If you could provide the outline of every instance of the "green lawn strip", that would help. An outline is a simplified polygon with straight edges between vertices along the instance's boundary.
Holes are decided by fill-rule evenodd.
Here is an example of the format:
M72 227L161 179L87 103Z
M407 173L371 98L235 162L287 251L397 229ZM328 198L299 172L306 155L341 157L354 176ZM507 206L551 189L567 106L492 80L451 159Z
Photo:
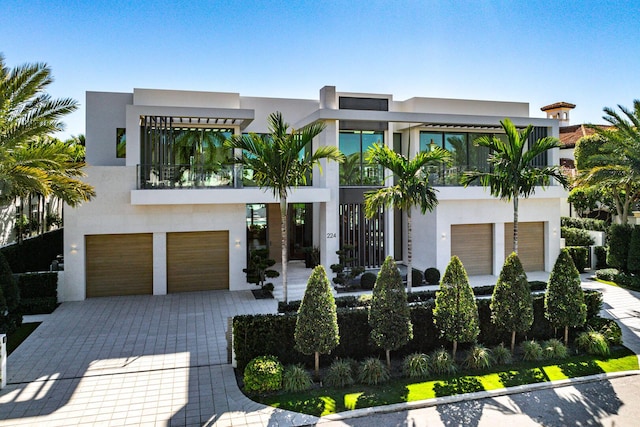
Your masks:
M11 354L40 324L42 322L35 322L31 323L25 323L20 326L16 331L12 333L7 335L7 355Z
M301 413L318 416L362 408L429 399L446 396L522 385L584 376L607 372L638 370L638 357L626 348L614 349L609 359L586 355L574 356L561 361L523 362L511 365L507 371L501 366L488 373L464 372L457 376L437 378L429 381L419 382L405 378L393 380L377 387L357 385L343 389L321 388L304 392L272 394L253 398L259 402L275 407Z

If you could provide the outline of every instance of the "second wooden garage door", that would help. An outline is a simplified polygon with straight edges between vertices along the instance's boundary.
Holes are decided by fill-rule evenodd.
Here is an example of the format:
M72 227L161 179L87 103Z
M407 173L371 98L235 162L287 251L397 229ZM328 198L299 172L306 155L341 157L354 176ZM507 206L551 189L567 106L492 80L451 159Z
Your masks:
M527 271L544 271L544 222L518 222L518 256L526 272ZM513 251L513 223L505 223L505 258Z
M167 293L224 289L229 289L229 248L228 231L213 231L205 232L167 233Z
M493 228L492 224L463 224L463 225L451 225L451 254L459 257L466 270L468 275L483 275L492 274L493 252Z

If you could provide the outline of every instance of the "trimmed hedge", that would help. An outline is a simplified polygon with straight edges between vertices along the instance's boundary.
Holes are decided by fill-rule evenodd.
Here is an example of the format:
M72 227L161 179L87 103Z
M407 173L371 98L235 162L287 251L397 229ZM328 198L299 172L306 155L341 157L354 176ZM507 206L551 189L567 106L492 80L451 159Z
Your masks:
M561 226L564 227L578 228L580 229L596 231L601 231L606 232L608 227L607 221L590 218L561 217Z
M284 364L305 364L311 368L309 357L295 350L294 334L296 319L296 314L241 315L233 317L233 343L238 369L242 372L249 361L255 357L266 354L274 355ZM327 367L335 358L349 358L361 360L367 357L384 357L384 351L377 348L370 338L371 329L368 323L368 309L361 307L356 308L342 308L337 311L340 336L340 344L328 355L321 355L321 363ZM434 300L410 305L411 320L413 324L413 339L395 353L400 357L416 352L429 353L436 349L450 344L440 338L433 322L433 314ZM510 332L498 330L491 322L490 298L477 299L480 328L480 332L477 341L487 346L491 346L510 341ZM556 336L554 329L546 319L544 313L544 295L533 295L534 319L532 327L526 334L517 334L517 340L530 339L545 340ZM588 318L599 312L602 302L601 294L596 291L584 291ZM459 346L462 350L467 348L470 344Z
M588 246L593 245L595 241L589 234L586 230L577 228L567 227L561 227L561 237L565 239L566 246Z
M568 246L566 247L576 267L580 273L583 273L588 265L588 256L589 248L582 246Z
M63 229L59 229L31 238L25 239L20 246L16 243L0 248L0 252L2 252L7 260L13 273L19 273L45 271L49 271L51 262L56 259L56 255L63 254Z
M612 224L608 233L609 248L606 261L609 266L624 271L626 270L630 243L633 226L629 224Z
M53 312L57 306L57 291L58 277L56 272L45 272L43 273L25 273L16 275L21 297L20 306L23 314L47 314Z
M605 269L608 267L606 259L607 259L607 248L603 246L595 246L594 249L594 254L596 259L595 264L595 266L596 270Z

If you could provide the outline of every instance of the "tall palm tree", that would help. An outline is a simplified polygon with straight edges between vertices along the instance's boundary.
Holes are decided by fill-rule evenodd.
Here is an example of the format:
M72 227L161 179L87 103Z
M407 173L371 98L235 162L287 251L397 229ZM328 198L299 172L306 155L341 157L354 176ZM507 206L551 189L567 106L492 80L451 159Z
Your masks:
M392 207L403 210L406 214L407 222L407 289L411 293L412 285L412 233L411 210L413 206L418 206L423 214L434 209L438 202L436 195L437 190L430 185L426 176L425 169L430 166L437 166L450 161L450 152L436 146L432 151L420 151L411 161L401 154L397 153L384 144L375 144L369 149L368 156L369 163L382 166L390 171L395 180L394 185L383 187L377 190L365 193L365 215L370 218L377 214L381 207Z
M68 144L45 138L49 134L63 129L62 117L77 108L77 102L69 98L61 99L52 99L44 90L52 82L51 71L44 63L27 64L10 69L5 65L4 58L0 53L0 202L7 202L30 194L53 195L74 206L95 196L94 189L77 178L85 175L82 170L84 163L78 162L75 150Z
M305 147L310 146L312 140L324 130L325 124L320 121L303 127L297 130L285 122L280 112L269 114L268 121L269 134L260 135L253 133L242 135L235 135L226 142L230 148L243 150L243 157L237 160L253 171L253 178L258 186L265 189L271 189L274 197L279 198L281 218L281 232L283 296L285 302L288 302L287 287L288 235L287 237L288 211L287 199L292 187L306 184L307 176L311 173L314 166L319 165L321 159L332 160L342 162L344 157L335 146L319 146L314 153L304 153Z
M490 188L491 195L506 201L513 201L514 219L513 224L513 247L516 255L518 251L518 204L520 198L526 198L533 194L537 186L547 187L553 178L566 188L568 184L567 179L558 165L540 167L533 164L534 158L550 150L559 147L559 139L552 137L545 137L537 140L527 148L527 142L533 129L532 125L528 126L520 133L510 119L506 118L500 122L507 138L507 142L495 136L484 136L473 141L476 145L487 148L491 151L488 160L491 167L490 172L474 171L466 172L462 178L462 184L466 187L475 180L479 180L482 185Z

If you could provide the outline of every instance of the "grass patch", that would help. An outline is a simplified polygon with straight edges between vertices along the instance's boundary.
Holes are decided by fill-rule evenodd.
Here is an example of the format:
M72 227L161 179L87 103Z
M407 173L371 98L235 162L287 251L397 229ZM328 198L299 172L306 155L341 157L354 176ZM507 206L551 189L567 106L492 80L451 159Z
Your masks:
M556 361L527 362L515 363L506 368L493 368L487 371L463 371L458 375L435 377L428 381L413 380L405 378L396 378L385 384L378 387L357 385L342 389L318 388L305 392L272 394L255 398L259 402L279 408L316 416L321 416L339 412L362 408L429 399L437 397L495 389L527 384L571 378L607 372L638 370L638 357L624 346L613 350L608 358L585 355L579 355Z
M32 323L23 323L16 331L12 333L7 336L7 355L11 354L40 324L42 322L34 322Z

